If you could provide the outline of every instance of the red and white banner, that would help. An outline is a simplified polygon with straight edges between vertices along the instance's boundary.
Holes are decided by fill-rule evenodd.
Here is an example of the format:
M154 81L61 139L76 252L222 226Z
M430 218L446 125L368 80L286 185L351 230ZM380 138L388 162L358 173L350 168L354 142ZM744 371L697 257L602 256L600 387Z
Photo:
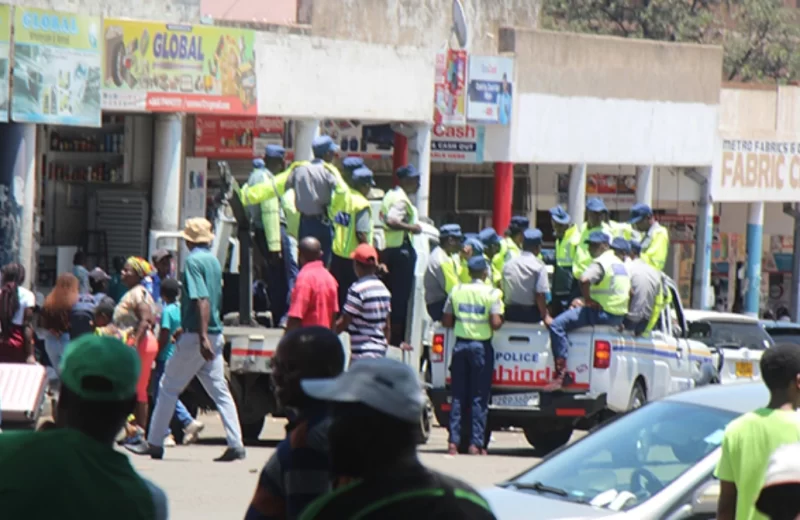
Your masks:
M196 115L195 120L195 156L202 157L228 159L250 159L256 157L262 157L267 144L284 144L285 125L282 118L270 117L249 117Z

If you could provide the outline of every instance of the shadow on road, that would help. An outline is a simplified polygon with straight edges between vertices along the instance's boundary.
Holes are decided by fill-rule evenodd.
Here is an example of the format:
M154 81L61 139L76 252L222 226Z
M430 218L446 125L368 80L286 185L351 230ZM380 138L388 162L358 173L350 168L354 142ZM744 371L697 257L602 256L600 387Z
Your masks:
M280 441L276 439L260 439L256 441L245 441L245 447L271 448L276 448ZM206 446L226 446L226 439L223 437L205 437L197 440L196 444Z

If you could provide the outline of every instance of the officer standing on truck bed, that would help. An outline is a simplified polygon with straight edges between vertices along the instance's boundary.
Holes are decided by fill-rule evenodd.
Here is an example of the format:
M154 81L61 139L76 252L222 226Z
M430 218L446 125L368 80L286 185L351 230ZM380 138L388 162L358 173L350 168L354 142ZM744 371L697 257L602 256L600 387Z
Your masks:
M445 303L453 288L459 284L459 273L458 254L462 246L463 236L461 228L458 224L445 224L439 228L440 245L431 252L429 261L424 278L424 286L427 311L433 321L441 321Z
M545 265L537 256L541 250L543 235L540 230L535 228L524 230L523 250L520 255L506 262L503 273L503 293L505 304L505 320L524 323L537 323L544 321L548 327L552 320L547 306L546 295L550 290L547 269Z
M580 295L580 290L573 275L573 260L575 253L575 247L574 238L578 232L577 224L571 223L571 217L560 205L550 209L551 220L555 236L555 262L552 289L553 303L553 315L557 316L569 307L572 300Z
M575 249L575 253L573 257L573 275L576 280L580 280L585 270L593 261L592 256L589 251L588 238L594 232L602 232L611 237L611 231L610 227L604 220L604 216L608 211L604 203L601 199L595 197L587 200L586 207L586 222L581 224L579 229L581 233L575 233L573 237Z
M625 265L610 248L610 236L601 231L593 231L588 238L588 249L593 261L584 271L580 281L584 300L583 305L564 312L553 320L550 329L551 346L556 372L555 377L547 390L557 390L572 383L572 378L567 372L567 362L569 343L567 332L581 327L603 325L620 326L627 312L630 298L631 284Z
M504 310L500 291L485 282L488 272L488 263L482 254L469 259L468 268L472 278L471 283L457 285L446 302L442 321L443 327L454 328L456 339L451 365L451 381L452 401L450 414L449 443L448 450L451 455L457 454L462 440L462 432L470 431L468 453L473 455L486 454L485 437L488 415L488 401L492 382L494 353L491 341L493 331L502 327ZM471 428L464 428L463 415L471 415ZM465 407L471 407L471 414L463 414Z
M494 262L496 257L502 248L501 244L502 240L494 228L489 227L482 230L478 235L479 240L481 241L484 247L484 254L490 262L491 276L492 285L500 289L502 285L502 270L498 270L494 268Z
M641 251L640 258L648 264L660 271L663 271L668 254L670 241L668 229L660 225L655 219L652 209L647 204L637 204L632 207L630 223L642 234L641 243Z

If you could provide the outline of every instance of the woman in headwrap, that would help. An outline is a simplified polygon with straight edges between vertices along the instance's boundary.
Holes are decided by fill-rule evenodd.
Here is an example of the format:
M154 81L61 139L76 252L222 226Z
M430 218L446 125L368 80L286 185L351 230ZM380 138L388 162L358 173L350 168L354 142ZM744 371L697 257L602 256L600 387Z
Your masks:
M66 346L70 339L69 333L70 327L70 314L72 309L79 297L79 281L72 273L63 273L57 278L55 286L46 298L40 312L39 323L40 328L44 330L44 346L51 365L55 373L60 373L60 361Z
M34 294L22 286L25 279L25 269L20 263L11 263L2 268L0 279L0 340L0 362L21 363L35 363L33 332L31 322L34 308L36 303Z
M128 436L127 443L143 442L148 420L148 388L152 367L158 352L158 342L153 332L155 309L155 303L151 295L141 283L153 270L145 259L138 257L130 257L126 261L121 274L121 280L128 290L116 306L113 317L113 324L126 333L130 344L136 348L141 361L141 372L137 387L137 403L134 413L138 427L136 435Z

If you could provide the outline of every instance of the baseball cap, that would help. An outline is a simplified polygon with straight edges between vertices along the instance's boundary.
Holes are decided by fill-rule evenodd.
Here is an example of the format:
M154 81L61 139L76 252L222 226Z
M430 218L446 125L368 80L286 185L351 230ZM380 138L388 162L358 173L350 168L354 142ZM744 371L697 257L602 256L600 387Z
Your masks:
M285 154L285 150L282 146L274 144L268 144L265 148L265 156L272 158L284 158Z
M140 372L140 361L137 351L115 338L90 334L81 337L67 344L60 366L61 372L60 377L63 384L71 391L83 399L93 401L123 401L134 397Z
M603 201L596 197L594 197L587 200L586 207L587 210L593 212L607 212L608 210Z
M368 185L373 186L375 185L374 176L373 172L369 169L365 167L359 167L352 172L352 179L353 183L365 184Z
M312 143L312 150L315 156L319 157L329 152L335 152L339 150L339 147L336 145L331 137L326 135L315 137Z
M523 233L523 241L524 245L530 246L541 245L543 238L543 234L539 229L535 228L528 228Z
M483 255L475 255L470 258L467 262L467 266L470 271L485 271L488 267L488 263Z
M478 237L471 237L466 239L463 246L471 246L474 255L483 255L484 249L483 243L479 239Z
M800 485L800 443L794 443L781 446L774 451L769 460L768 466L765 474L764 481L760 494L756 502L756 508L762 512L767 512L771 510L775 502L769 496L775 487L789 485Z
M154 252L152 256L152 260L156 263L167 257L172 257L173 255L169 250L165 249L158 249L158 250Z
M565 209L560 206L555 206L549 210L551 215L552 220L557 223L564 225L569 224L571 218Z
M99 267L95 267L89 274L89 278L94 281L97 282L107 281L110 280L110 276L102 269Z
M423 409L424 397L423 390L417 374L408 366L398 361L386 358L360 360L336 378L328 379L308 379L301 381L301 387L308 396L318 400L345 403L360 403L388 416L411 423L418 423Z
M372 245L366 243L358 245L351 255L351 258L360 263L365 264L378 264L378 254L376 250Z
M265 168L265 163L263 159L259 158L255 158L254 160L253 158L252 164L253 168L257 169L261 169Z
M633 206L630 211L630 217L629 223L634 224L642 220L642 219L653 215L653 212L649 205L639 203Z
M519 231L526 229L530 226L530 222L528 218L523 216L513 216L510 221L509 227L514 230Z
M628 241L622 237L614 237L611 243L611 248L618 251L626 253L630 253L630 245Z
M631 251L637 254L641 252L641 242L640 242L636 240L631 240L629 243Z
M441 239L450 237L463 238L462 230L459 224L443 224L439 229L440 240Z
M500 242L500 238L494 228L489 227L480 231L478 235L479 240L486 246L490 246L496 244Z
M605 233L601 231L594 231L589 234L588 240L587 238L586 243L604 243L609 244L609 236Z
M398 179L413 178L420 177L420 172L412 165L406 165L401 167L396 170L396 175Z
M346 170L354 171L365 166L364 160L360 157L354 156L348 156L342 160L342 165Z

